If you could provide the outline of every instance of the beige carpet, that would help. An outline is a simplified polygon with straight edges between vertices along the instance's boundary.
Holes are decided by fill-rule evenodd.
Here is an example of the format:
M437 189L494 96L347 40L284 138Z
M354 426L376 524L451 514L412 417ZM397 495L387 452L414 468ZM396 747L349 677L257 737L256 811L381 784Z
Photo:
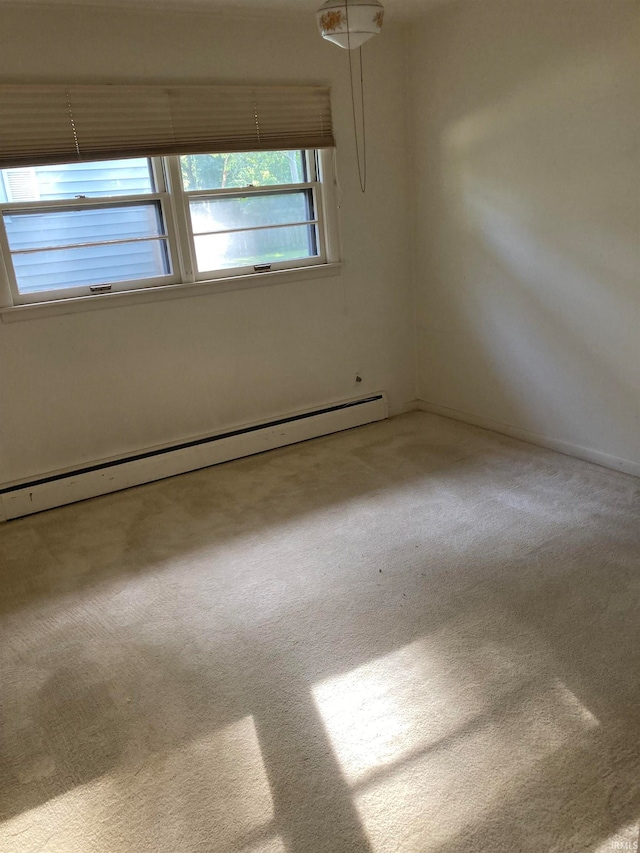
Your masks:
M0 852L5 853L532 853L599 853L637 849L640 808L640 480L434 416L411 415L9 523L0 528L0 640L2 664L0 767Z

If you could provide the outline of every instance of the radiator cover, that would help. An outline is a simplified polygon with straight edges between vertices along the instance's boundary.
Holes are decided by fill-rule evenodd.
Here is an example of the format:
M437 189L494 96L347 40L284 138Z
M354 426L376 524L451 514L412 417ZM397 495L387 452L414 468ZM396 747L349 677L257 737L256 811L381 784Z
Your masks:
M389 415L385 393L379 393L364 398L339 402L287 415L267 422L244 425L216 434L196 438L171 445L148 449L125 457L97 462L78 469L54 472L32 480L7 485L0 489L0 521L6 521L67 504L195 470L384 419Z

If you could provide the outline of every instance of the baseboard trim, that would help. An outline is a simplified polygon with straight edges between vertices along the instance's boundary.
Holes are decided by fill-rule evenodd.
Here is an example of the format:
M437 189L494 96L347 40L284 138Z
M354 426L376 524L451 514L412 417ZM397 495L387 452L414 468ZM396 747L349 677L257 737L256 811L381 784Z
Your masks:
M390 418L418 410L419 406L419 401L415 399L394 405L389 407L388 415Z
M431 403L421 400L417 400L417 408L421 411L442 416L486 429L539 446L625 473L640 477L640 462L621 458L572 443L552 438L521 428L470 413Z
M0 521L5 521L75 502L270 450L384 419L389 416L386 395L380 392L364 398L337 402L320 408L292 413L268 422L246 424L221 433L198 437L172 445L152 448L129 456L103 460L79 469L60 471L19 483L7 484L0 488Z

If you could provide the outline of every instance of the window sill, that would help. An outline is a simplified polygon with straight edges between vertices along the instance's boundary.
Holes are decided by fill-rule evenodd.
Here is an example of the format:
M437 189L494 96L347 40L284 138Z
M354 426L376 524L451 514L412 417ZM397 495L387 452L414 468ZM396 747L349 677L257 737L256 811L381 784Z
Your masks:
M320 265L231 277L187 284L176 284L112 293L55 300L0 308L0 319L4 323L98 310L116 307L122 307L158 301L205 295L264 286L336 276L341 273L342 263L330 263Z

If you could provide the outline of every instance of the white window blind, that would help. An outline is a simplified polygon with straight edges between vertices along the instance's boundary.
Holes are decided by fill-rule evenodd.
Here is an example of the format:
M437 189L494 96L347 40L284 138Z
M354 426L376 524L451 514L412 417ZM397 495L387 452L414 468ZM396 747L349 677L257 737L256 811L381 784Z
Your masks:
M0 85L0 168L165 155L270 150L327 148L334 146L329 89L320 87L212 85L165 86L115 85L70 86L30 84L26 85Z

